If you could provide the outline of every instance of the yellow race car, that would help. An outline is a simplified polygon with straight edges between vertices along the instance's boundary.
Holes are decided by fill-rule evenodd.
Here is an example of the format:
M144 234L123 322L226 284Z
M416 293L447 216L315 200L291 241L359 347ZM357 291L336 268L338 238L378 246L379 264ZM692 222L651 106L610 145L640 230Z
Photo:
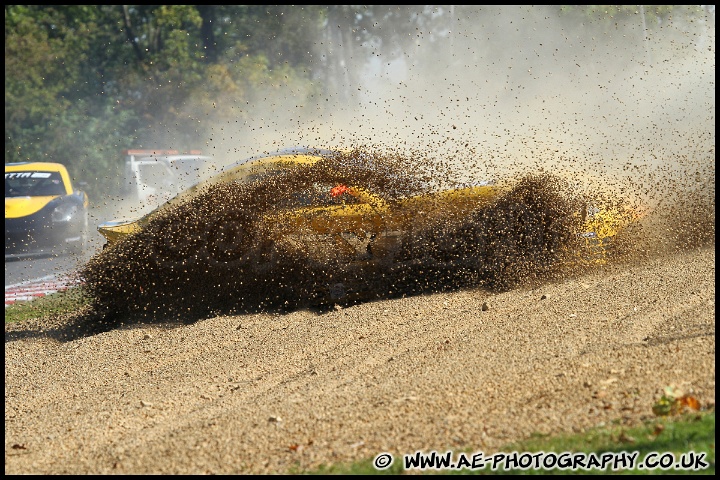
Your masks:
M216 176L197 184L140 219L109 221L98 226L109 247L86 271L87 283L97 296L121 295L133 305L148 301L147 291L164 292L166 305L220 301L229 304L263 293L280 298L284 289L296 289L303 283L302 295L333 301L360 295L368 288L394 288L408 278L455 275L504 289L520 277L551 269L561 263L604 263L608 245L617 232L633 219L632 213L592 206L583 198L570 198L552 184L556 179L540 175L501 185L489 182L438 189L361 152L295 148L258 156L227 167Z
M86 246L88 235L88 198L85 192L75 189L65 166L59 163L43 162L20 162L5 164L5 223L6 237L5 248L6 256L18 256L48 253L81 253Z

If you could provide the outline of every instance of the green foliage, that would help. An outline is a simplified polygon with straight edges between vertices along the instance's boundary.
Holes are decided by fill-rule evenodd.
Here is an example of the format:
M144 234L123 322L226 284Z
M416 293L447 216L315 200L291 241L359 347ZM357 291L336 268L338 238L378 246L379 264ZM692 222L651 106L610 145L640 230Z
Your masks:
M75 180L87 182L90 202L118 191L118 175L122 166L120 151L131 147L167 145L157 136L167 134L173 139L172 148L196 148L202 139L197 138L198 120L213 113L214 106L231 99L238 104L245 104L265 91L291 82L305 92L311 89L306 69L293 67L303 63L302 53L310 50L308 41L295 38L304 34L303 25L318 23L320 7L261 6L61 6L11 5L6 7L6 130L5 161L56 161L66 164ZM236 121L238 110L228 109L222 112Z

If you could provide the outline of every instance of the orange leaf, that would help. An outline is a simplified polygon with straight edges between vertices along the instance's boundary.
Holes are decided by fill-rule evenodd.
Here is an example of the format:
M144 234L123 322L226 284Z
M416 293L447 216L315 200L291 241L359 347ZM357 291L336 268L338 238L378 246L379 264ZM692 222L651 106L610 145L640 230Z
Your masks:
M685 395L679 399L682 405L686 406L691 409L696 411L700 409L700 404L698 400L696 398L689 395Z

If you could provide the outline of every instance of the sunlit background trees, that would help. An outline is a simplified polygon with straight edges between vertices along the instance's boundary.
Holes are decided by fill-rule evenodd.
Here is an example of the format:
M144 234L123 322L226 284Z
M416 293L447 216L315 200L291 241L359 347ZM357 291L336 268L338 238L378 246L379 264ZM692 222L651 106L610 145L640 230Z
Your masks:
M506 49L508 37L541 45L543 40L533 37L533 23L521 16L513 25L496 20L505 7L484 7L457 5L364 6L356 5L245 5L223 6L161 5L157 6L79 5L64 6L6 5L5 14L5 162L32 160L61 162L68 165L76 179L87 182L91 199L114 189L121 164L120 150L128 148L199 148L218 156L245 154L232 143L250 144L252 132L279 127L281 118L286 129L320 116L332 121L335 110L363 102L379 101L373 89L384 84L394 84L422 74L440 86L458 74L484 75L514 53ZM714 6L544 6L532 11L538 18L559 17L570 26L557 37L574 36L587 43L620 26L628 31L627 42L647 64L664 61L653 49L656 33L672 17L698 45L714 43ZM512 84L519 72L503 66L491 73Z

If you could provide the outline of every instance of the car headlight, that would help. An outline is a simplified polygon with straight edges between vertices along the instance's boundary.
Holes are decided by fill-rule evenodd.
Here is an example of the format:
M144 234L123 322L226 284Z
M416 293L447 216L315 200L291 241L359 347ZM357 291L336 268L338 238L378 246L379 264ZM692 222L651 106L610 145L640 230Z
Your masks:
M78 209L77 205L71 204L61 204L55 208L51 214L51 220L54 222L69 222L76 216Z

